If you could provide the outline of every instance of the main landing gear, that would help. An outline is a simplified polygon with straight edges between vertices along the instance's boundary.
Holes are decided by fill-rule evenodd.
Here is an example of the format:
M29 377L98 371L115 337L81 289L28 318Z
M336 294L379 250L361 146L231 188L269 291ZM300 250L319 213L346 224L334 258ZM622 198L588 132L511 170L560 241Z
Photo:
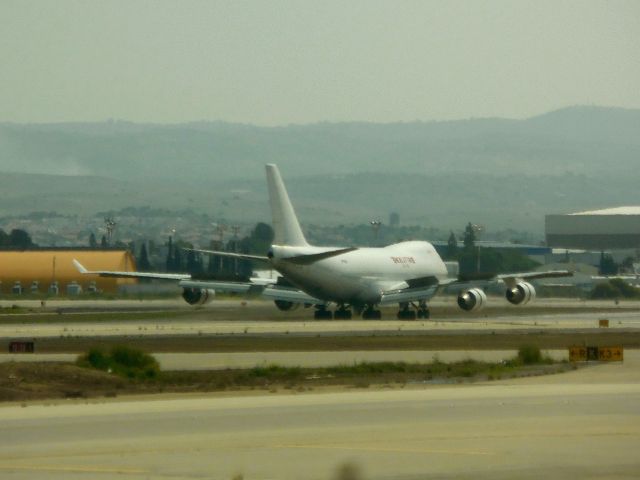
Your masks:
M348 320L353 319L354 311L356 315L362 315L362 319L367 320L381 320L381 311L373 305L367 305L363 307L362 305L351 305L339 304L334 311L329 310L326 305L315 305L314 320ZM425 300L416 303L410 302L403 302L399 304L399 310L396 317L400 320L407 320L426 319L430 318L430 312Z
M326 305L315 305L314 319L319 320L329 320L333 319L338 320L352 320L354 313L358 316L362 313L362 318L368 320L377 320L381 319L381 314L380 310L376 309L371 305L367 305L363 310L363 307L358 305L354 306L342 304L337 306L333 313Z
M366 320L380 320L381 318L381 311L377 309L376 310L374 306L370 305L369 305L363 310L362 314L362 318Z
M326 308L326 305L316 305L314 315L314 319L317 320L330 320L334 317L333 316L332 312Z
M430 316L430 312L425 301L423 300L416 305L415 303L403 302L399 304L399 310L397 316L398 320L414 320L417 318L428 319Z
M341 305L335 310L334 315L334 319L339 320L337 319L344 320L350 320L352 317L352 313L351 309L347 307L343 304L344 305Z

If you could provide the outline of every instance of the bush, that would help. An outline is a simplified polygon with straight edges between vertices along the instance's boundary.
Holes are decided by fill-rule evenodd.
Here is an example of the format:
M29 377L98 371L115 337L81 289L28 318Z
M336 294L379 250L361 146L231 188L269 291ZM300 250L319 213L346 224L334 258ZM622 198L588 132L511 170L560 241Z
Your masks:
M618 290L623 298L640 298L640 290L620 278L614 278L609 281L612 286Z
M591 293L591 298L595 299L633 298L640 298L640 290L630 285L622 279L618 278L612 278L608 282L595 285Z
M517 358L519 362L524 365L530 365L539 364L543 362L543 358L540 350L538 346L532 345L524 345L519 348Z
M109 369L109 358L101 349L93 348L87 353L85 358L87 363L92 367L96 369L105 370Z
M79 357L76 363L80 366L107 371L130 378L151 378L156 377L159 371L159 364L153 356L142 351L128 346L114 346L109 353L97 348L93 348L86 354Z

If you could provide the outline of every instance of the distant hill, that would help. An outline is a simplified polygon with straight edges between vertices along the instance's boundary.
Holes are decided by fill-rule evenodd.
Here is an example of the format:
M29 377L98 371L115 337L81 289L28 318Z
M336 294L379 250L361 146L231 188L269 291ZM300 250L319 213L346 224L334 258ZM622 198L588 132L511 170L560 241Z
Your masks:
M95 211L132 205L156 205L179 208L197 208L208 214L261 218L266 213L263 164L277 162L296 201L312 222L346 223L376 216L386 219L390 210L397 210L405 221L436 222L444 227L469 220L540 230L545 213L637 203L637 167L640 157L640 110L594 107L571 107L524 120L495 119L381 124L359 123L328 123L270 128L217 122L173 125L152 125L117 122L42 125L0 124L0 171L13 173L0 175L1 213L38 210Z

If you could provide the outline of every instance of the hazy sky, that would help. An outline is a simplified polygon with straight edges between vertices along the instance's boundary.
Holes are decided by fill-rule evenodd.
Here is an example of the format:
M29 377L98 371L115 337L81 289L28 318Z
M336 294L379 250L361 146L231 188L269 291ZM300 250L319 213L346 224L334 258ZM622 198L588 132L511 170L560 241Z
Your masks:
M91 121L112 118L166 123L199 120L222 120L264 125L357 120L380 122L465 118L490 116L525 117L576 103L640 108L640 1L372 1L274 1L132 1L0 0L0 121L31 122Z

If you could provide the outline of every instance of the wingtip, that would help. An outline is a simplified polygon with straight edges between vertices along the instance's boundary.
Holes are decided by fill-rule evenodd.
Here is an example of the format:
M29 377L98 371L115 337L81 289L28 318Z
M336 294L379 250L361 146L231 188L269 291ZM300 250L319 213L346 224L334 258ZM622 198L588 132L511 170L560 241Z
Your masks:
M76 268L80 273L84 274L88 273L88 271L77 259L73 259L73 263Z

